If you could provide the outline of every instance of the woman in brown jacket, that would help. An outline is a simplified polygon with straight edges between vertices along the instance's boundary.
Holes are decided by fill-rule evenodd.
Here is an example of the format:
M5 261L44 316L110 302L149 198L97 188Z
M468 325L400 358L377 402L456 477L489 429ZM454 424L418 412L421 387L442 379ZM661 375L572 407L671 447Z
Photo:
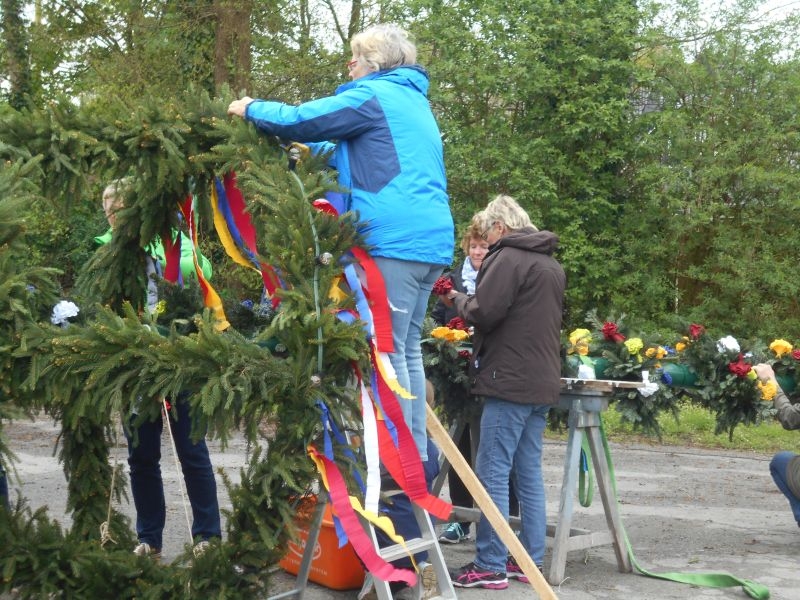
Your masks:
M471 365L472 393L484 397L476 466L476 474L503 515L508 519L509 503L509 483L512 476L521 507L522 527L519 538L536 565L542 566L546 538L545 493L541 464L542 439L548 411L559 399L561 370L560 337L565 279L564 269L552 256L558 245L558 237L552 232L538 230L513 198L500 195L475 217L480 222L482 236L491 245L477 277L475 294L471 297L451 290L447 296L463 319L475 328L473 356ZM509 577L527 580L518 566L509 558L507 548L487 520L482 517L477 528L475 560L451 575L455 586L506 589Z

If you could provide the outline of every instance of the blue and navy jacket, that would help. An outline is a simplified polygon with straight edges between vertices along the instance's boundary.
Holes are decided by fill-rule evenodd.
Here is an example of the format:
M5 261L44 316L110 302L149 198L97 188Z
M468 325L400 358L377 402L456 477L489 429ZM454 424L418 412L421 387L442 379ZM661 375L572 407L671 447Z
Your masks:
M442 265L451 265L454 245L454 228L447 195L441 136L427 99L428 75L422 67L414 65L374 73L340 86L334 95L293 106L273 101L255 100L248 105L244 116L264 132L290 140L306 143L317 153L332 151L331 166L338 171L339 183L350 192L342 209L356 211L372 255Z

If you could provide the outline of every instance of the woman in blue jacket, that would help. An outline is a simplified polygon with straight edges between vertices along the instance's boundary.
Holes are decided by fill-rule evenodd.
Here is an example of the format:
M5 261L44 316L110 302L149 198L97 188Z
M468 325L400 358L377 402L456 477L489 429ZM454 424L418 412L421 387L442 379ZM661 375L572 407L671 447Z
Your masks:
M383 276L391 309L394 351L390 356L400 384L412 393L414 400L399 399L406 422L410 427L422 460L427 460L425 381L420 343L422 327L432 286L443 270L452 261L454 242L453 222L448 202L441 137L427 98L429 83L427 72L416 63L416 49L404 30L392 25L377 25L358 34L351 40L352 60L347 64L352 81L339 87L334 95L294 106L274 101L256 100L246 97L231 103L227 112L248 119L263 133L308 144L315 153L331 153L331 166L338 171L338 181L348 192L338 209L358 212L360 229Z

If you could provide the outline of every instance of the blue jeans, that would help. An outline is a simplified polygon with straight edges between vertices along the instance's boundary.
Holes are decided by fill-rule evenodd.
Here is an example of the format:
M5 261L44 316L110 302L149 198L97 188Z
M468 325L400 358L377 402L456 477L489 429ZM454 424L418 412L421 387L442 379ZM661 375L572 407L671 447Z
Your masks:
M426 403L426 388L421 347L422 328L432 287L443 270L444 266L375 256L374 260L383 277L390 306L394 351L389 357L399 383L415 397L410 400L398 398L405 420L411 431L423 462L427 460Z
M9 507L9 501L7 481L6 473L3 468L2 464L0 464L0 506L5 507L7 510Z
M541 465L543 436L549 406L514 403L491 397L486 397L481 418L480 439L476 460L476 474L505 519L509 517L509 485L512 475L515 490L519 500L522 525L520 541L537 566L543 564L546 535L546 497ZM477 527L475 563L480 567L495 572L505 572L508 553L507 548L486 518L482 516Z
M162 549L162 536L166 518L165 498L160 466L163 421L160 417L154 421L143 423L138 429L138 445L125 429L128 442L128 458L132 494L137 514L136 527L138 539L154 548ZM206 539L221 536L221 526L215 479L207 446L203 439L194 444L191 439L191 419L189 413L189 404L183 395L172 406L177 412L177 420L170 414L170 424L193 516L192 537Z
M779 489L787 498L790 504L795 519L800 527L800 498L796 497L789 487L787 481L786 475L788 466L790 461L798 455L788 451L782 451L775 454L770 463L770 472L774 481Z

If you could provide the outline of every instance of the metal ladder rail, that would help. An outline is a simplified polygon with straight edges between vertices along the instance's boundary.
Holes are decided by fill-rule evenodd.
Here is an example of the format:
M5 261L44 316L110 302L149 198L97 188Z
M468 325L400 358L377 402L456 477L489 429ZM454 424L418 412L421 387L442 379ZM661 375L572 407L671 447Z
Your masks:
M381 557L388 562L424 551L428 551L428 561L433 567L437 579L438 595L430 596L424 600L455 600L457 596L453 587L435 530L429 515L425 510L412 503L412 508L421 533L420 537L405 540L405 545L396 544L380 548L374 526L369 522L361 520L369 533L376 550ZM393 600L389 583L373 577L372 582L379 600ZM420 600L423 595L422 577L419 575L415 590L415 597Z

